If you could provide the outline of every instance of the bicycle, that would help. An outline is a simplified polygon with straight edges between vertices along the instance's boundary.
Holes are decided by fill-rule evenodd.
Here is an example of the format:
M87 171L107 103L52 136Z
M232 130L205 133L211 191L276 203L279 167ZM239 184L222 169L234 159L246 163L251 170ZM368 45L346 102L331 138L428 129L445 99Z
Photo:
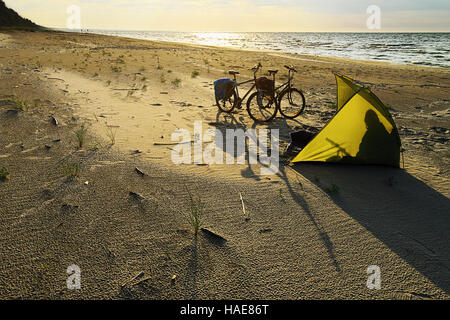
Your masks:
M253 71L254 75L253 79L252 79L238 83L236 76L240 74L239 72L231 70L228 73L234 77L233 84L232 92L227 95L224 99L218 99L216 96L216 103L219 109L224 112L230 113L236 108L242 108L242 103L245 99L252 91L256 86L256 75L262 66L260 63L259 63L249 70ZM249 83L254 82L252 86L244 96L244 97L240 99L238 87L245 84Z
M249 98L247 102L247 110L251 118L257 122L268 122L274 119L278 111L286 118L293 119L299 116L304 110L306 105L306 101L302 91L293 87L291 83L294 77L294 73L298 72L294 67L285 65L288 70L288 78L287 82L275 88L275 80L278 70L269 70L269 74L273 76L273 82L271 90L264 90L257 87L257 92L253 93Z

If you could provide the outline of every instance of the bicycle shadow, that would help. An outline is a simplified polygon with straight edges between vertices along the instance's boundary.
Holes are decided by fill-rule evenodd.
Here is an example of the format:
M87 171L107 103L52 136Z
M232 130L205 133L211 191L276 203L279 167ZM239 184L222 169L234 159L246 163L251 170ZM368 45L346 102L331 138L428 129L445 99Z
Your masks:
M267 124L258 124L250 120L251 124L246 123L243 115L236 119L236 114L231 114L219 112L216 117L216 123L220 123L223 127L221 127L221 132L225 137L225 130L231 128L235 128L244 130L260 128L269 129L279 129L280 145L282 152L283 145L287 146L290 141L290 133L303 124L297 120L288 120L284 118L277 118ZM316 217L303 197L297 190L298 188L290 183L286 172L287 168L281 165L276 176L284 181L289 193L294 201L298 203L314 225L321 240L328 253L330 259L338 272L342 269L337 261L333 244L328 235L325 231L318 217ZM260 169L261 165L253 165L247 160L246 168L241 170L241 176L248 179L261 180L258 173L257 169ZM240 155L234 149L232 156L237 157ZM245 151L248 158L248 147L246 146Z
M225 138L229 129L236 130L240 130L247 132L250 130L267 129L271 131L275 129L279 130L279 145L283 151L288 145L290 141L290 132L302 125L298 120L290 120L288 121L284 118L278 118L269 123L257 123L250 119L246 119L243 115L234 113L227 113L219 111L216 116L216 121L214 125L220 132L222 137ZM227 148L229 147L227 143L219 143L215 146L223 151L225 155L236 159L245 156L247 168L241 170L241 175L245 178L256 178L257 176L253 168L254 166L258 168L266 166L260 163L257 165L252 165L249 159L249 143L260 147L262 141L259 140L259 136L246 135L246 139L252 140L247 142L244 149L238 149L235 142L235 148ZM270 154L272 146L269 146L269 150L266 151ZM261 154L257 154L258 157Z

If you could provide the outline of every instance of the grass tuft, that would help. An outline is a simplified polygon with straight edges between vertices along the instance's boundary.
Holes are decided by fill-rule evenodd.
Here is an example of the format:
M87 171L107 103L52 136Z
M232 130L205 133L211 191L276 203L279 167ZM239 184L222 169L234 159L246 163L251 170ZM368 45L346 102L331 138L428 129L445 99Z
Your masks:
M162 70L163 68L160 64L160 60L158 55L157 60L157 70Z
M178 78L175 79L171 82L173 86L174 85L175 87L179 87L181 84L182 80Z
M325 191L330 194L337 194L341 191L340 190L339 186L335 184L331 184L330 186L324 188L324 192Z
M111 69L112 71L116 73L119 73L123 70L121 68L116 66L112 66Z
M9 179L9 172L6 167L1 167L0 170L0 181L4 181Z
M283 194L283 190L281 187L279 190L279 195L282 202L285 202L286 201Z
M74 132L76 136L77 140L77 147L81 149L85 144L86 137L88 129L86 128L84 124L80 126L80 128L75 131Z
M196 78L201 74L197 71L193 71L191 75L192 78Z
M28 103L24 100L17 98L16 98L13 100L15 109L19 111L26 111L28 108Z
M80 170L80 163L78 162L71 161L67 161L62 164L61 169L64 175L68 180L72 180L79 176Z
M337 109L337 107L336 103L328 103L327 107L331 109Z
M115 145L116 141L117 128L116 128L106 125L106 134L110 141L111 145Z
M188 216L187 214L188 221L191 226L195 236L197 239L198 233L202 224L201 222L203 215L203 211L204 207L200 197L196 200L194 198L188 188L186 187L189 197L189 207Z

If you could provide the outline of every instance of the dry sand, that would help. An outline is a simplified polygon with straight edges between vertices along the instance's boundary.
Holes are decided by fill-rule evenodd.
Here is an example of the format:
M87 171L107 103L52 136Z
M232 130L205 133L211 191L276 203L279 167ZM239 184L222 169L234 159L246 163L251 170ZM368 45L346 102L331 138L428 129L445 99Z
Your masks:
M449 142L450 90L449 70L265 52L257 52L80 34L33 32L2 32L0 38L0 167L6 167L10 173L9 180L0 183L0 298L67 299L445 299L450 298ZM170 146L153 144L171 144L170 135L177 128L192 130L194 121L202 120L204 128L280 128L281 150L288 144L289 132L307 126L321 127L332 117L336 91L333 70L365 82L389 106L399 128L405 151L405 169L303 164L291 167L284 164L276 176L260 176L258 165L172 165ZM258 62L284 73L283 64L292 64L300 71L294 83L306 92L307 111L296 120L277 119L269 125L254 125L244 108L231 115L219 113L214 104L212 82L231 69L241 71L240 79L248 79L251 73L248 69ZM224 237L224 244L201 232L196 241L184 214L190 209L186 186L205 203L204 227ZM66 286L67 266L78 265L82 272L82 290L69 291ZM366 286L369 265L379 265L382 273L382 290L369 290ZM60 167L66 163L80 163L80 174L69 182ZM77 149L74 132L84 124L89 130L84 148ZM17 99L26 101L26 111L14 110ZM130 191L142 195L143 202L130 197ZM249 220L243 214L240 193L244 200ZM144 178L135 172L135 166L148 174ZM340 190L331 194L327 191L333 184ZM115 145L108 136L110 130L115 132ZM199 77L191 78L192 71L199 71ZM52 115L59 123L52 125Z

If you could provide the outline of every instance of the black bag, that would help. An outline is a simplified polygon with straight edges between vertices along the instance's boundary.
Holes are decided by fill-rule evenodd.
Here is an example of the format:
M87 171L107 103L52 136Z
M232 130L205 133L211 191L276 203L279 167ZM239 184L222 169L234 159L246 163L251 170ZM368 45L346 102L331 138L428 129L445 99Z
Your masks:
M215 94L217 100L224 100L229 98L232 96L234 89L234 81L230 79L226 78L223 79L215 80L214 84Z
M319 130L315 128L312 128L308 130L304 130L290 133L290 144L297 147L304 148L316 135L319 131Z
M261 77L256 80L256 88L261 91L266 95L273 96L274 92L274 81L269 79L266 77Z

